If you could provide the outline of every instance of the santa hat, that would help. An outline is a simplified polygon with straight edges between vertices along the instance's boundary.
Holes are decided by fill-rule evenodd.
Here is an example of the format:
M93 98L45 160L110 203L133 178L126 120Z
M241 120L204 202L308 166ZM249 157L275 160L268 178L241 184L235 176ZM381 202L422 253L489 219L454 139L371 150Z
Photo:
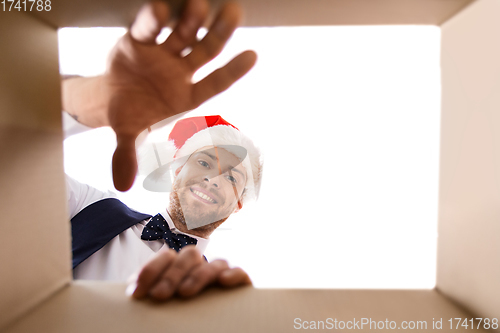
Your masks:
M152 144L153 151L146 152L139 163L140 170L149 169L149 174L144 181L143 185L146 190L157 192L170 192L175 169L186 162L189 156L201 148L215 146L223 148L242 158L242 164L247 171L247 180L244 193L241 202L245 203L257 199L260 189L263 163L260 151L248 137L241 133L238 128L226 121L219 115L209 116L192 117L179 120L174 126L168 137L168 142ZM154 165L154 171L150 172L152 169L151 165Z

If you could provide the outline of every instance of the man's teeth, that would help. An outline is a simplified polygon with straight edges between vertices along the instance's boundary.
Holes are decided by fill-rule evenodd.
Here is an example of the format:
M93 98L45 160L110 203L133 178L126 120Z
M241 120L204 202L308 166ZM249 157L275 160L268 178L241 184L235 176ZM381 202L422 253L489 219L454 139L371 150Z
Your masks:
M213 203L215 203L215 201L213 199L206 195L201 192L194 190L193 189L193 193L202 198Z

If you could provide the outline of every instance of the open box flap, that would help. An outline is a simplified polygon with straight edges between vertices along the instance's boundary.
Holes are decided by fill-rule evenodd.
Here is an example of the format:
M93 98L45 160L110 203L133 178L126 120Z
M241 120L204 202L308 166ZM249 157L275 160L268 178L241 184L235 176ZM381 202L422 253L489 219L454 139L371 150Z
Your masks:
M500 312L500 250L499 236L500 232L500 121L500 0L483 0L474 3L442 26L442 111L438 247L437 288L445 294L484 316L497 316Z
M71 280L69 223L67 218L63 164L57 41L57 31L23 13L13 12L0 12L0 60L0 205L2 228L0 235L1 250L0 255L1 268L0 281L0 328L52 294Z
M390 24L418 24L439 25L473 1L471 0L366 0L271 0L239 0L245 12L245 26L280 26L303 25L367 25ZM82 27L103 26L129 26L142 2L141 0L130 0L126 1L112 0L103 1L99 0L71 0L73 1L53 2L52 10L33 13L52 25L59 27L69 27L78 26ZM178 11L182 0L170 0L174 13ZM222 0L211 1L216 9L221 4Z
M299 325L307 325L308 329L312 328L310 321L323 321L326 330L334 332L349 331L345 329L329 329L329 322L339 321L352 322L358 321L358 328L363 317L376 322L394 321L397 326L404 325L402 321L426 322L427 328L421 331L432 331L432 322L442 318L442 332L455 332L455 326L450 330L449 318L465 318L470 315L434 290L318 290L256 289L249 287L227 290L211 289L191 301L175 299L161 304L139 301L129 301L125 295L125 285L102 282L86 282L80 281L63 290L20 321L8 328L5 333L32 332L70 333L103 332L147 332L151 331L172 332L285 332L295 331ZM372 332L380 329L375 329L365 325L363 330ZM391 331L390 327L380 331Z

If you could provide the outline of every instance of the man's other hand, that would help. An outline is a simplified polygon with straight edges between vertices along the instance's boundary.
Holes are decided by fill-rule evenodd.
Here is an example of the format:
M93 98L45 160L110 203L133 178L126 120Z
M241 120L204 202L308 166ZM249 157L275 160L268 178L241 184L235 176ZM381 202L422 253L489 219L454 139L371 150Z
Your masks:
M179 253L171 249L159 251L140 271L136 278L132 282L127 289L127 293L135 298L140 299L148 297L158 301L166 300L176 295L183 297L190 297L198 294L204 290L208 286L216 284L225 287L233 287L251 284L251 281L247 274L240 268L230 268L225 260L215 260L209 263L204 260L199 251L192 245L184 247Z

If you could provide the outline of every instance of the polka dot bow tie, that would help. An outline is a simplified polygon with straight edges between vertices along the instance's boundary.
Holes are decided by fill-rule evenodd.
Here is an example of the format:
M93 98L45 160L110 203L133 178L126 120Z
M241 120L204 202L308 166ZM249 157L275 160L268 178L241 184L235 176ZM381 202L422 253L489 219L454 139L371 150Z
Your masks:
M164 239L166 243L170 248L174 249L178 252L183 247L187 245L197 245L197 240L187 235L174 233L170 231L168 224L160 213L155 216L149 221L145 226L141 235L141 239L151 241L153 240Z

